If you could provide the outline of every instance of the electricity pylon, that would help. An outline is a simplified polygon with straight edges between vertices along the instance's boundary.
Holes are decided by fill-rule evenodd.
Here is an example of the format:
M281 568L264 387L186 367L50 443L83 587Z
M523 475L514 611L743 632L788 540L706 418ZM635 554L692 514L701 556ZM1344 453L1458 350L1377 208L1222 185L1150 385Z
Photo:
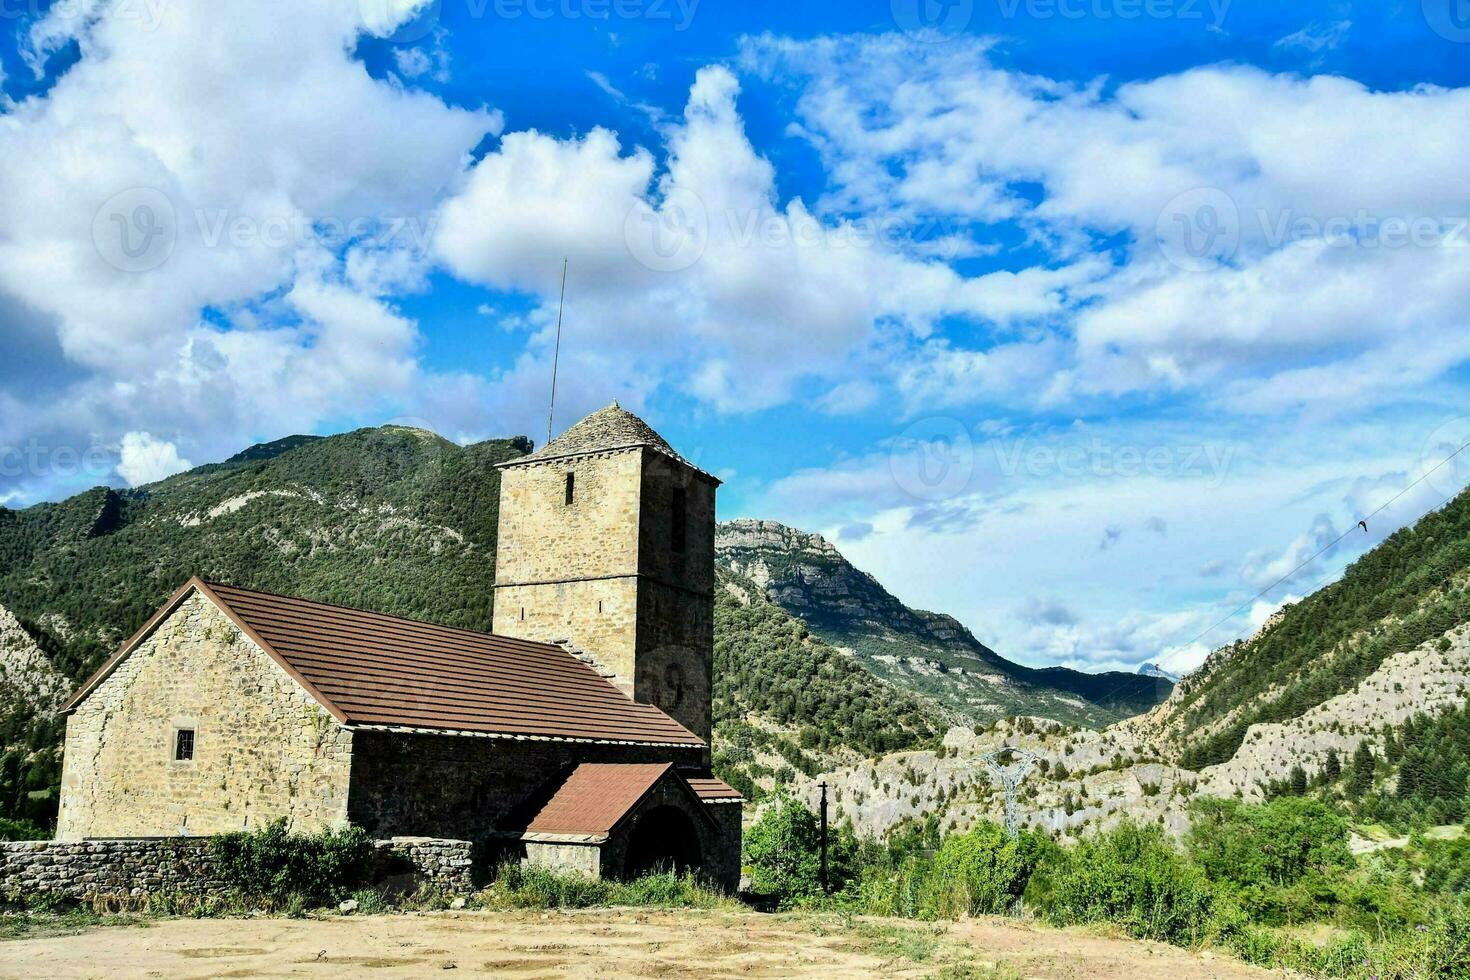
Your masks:
M1006 833L1013 839L1019 837L1020 819L1018 793L1019 785L1037 764L1038 757L1035 753L1011 746L1005 746L984 756L983 760L990 775L1004 790L1004 816ZM1007 756L1014 760L1009 766L1002 762Z

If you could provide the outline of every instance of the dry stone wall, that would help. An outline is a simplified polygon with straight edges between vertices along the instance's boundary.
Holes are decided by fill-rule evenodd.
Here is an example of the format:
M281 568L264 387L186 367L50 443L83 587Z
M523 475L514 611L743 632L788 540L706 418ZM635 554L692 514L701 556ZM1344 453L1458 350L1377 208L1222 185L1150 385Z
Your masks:
M175 893L209 896L227 891L214 874L208 854L208 837L168 837L63 841L0 842L0 897L13 900L48 893L84 899L100 896L138 896ZM444 891L465 892L474 888L471 842L422 838L397 838L376 842L379 858L376 879L405 892L424 885Z

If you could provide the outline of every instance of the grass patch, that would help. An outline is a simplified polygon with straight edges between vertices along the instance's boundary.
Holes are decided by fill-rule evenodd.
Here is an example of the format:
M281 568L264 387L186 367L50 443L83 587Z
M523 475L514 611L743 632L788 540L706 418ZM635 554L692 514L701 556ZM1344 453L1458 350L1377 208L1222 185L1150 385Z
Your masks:
M625 882L602 880L579 874L561 874L511 863L501 866L492 885L472 898L472 907L515 909L572 909L621 906L632 907L713 909L718 908L737 909L741 907L737 901L709 887L693 875L668 872L655 874Z
M100 914L87 909L80 908L58 913L24 911L0 913L0 941L74 935L102 927L145 927L149 925L147 917L131 914Z

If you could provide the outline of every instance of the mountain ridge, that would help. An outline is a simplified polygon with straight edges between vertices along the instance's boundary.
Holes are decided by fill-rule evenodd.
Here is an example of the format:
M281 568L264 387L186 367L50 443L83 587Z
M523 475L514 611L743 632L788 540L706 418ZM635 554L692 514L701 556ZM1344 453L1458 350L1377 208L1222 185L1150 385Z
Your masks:
M1033 668L1011 662L977 639L969 629L951 615L910 608L886 590L873 575L854 567L824 536L771 521L745 519L720 523L716 535L717 562L763 587L772 600L803 620L826 641L857 656L879 676L926 695L950 711L957 720L984 724L1004 717L1033 714L1068 723L1096 727L1145 711L1166 698L1172 685L1163 678L1119 672L1092 674L1060 667Z

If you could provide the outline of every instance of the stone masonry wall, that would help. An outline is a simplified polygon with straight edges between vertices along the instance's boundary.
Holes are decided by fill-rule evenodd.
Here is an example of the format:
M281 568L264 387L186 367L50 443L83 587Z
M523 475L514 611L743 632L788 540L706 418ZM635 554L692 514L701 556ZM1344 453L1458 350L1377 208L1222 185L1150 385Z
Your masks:
M0 843L0 898L55 893L82 899L106 895L136 896L177 892L209 896L226 890L213 875L208 855L208 837L170 837L156 838L101 839L81 841L33 841ZM425 885L448 891L463 892L473 889L471 843L464 841L415 838L379 841L379 880L387 880L407 891Z
M712 726L712 692L715 483L686 465L657 452L646 451L642 485L639 553L640 587L636 647L637 666L634 697L638 701L656 705L702 738L710 739ZM674 547L675 490L684 492L683 549Z
M580 762L667 762L696 767L702 754L700 749L512 740L370 732L356 732L349 818L377 837L435 834L480 842L502 828L514 810L554 783L558 784Z
M497 564L494 627L500 634L544 641L569 640L614 676L616 684L637 701L656 705L705 739L711 730L715 484L692 468L651 449L634 449L583 457L557 459L509 467L503 472ZM685 500L683 548L675 548L674 491L681 490ZM576 477L572 504L566 504L566 475Z
M580 648L595 653L600 664L615 675L624 691L632 695L636 631L640 452L630 451L507 467L502 474L493 626L497 634L549 642L569 640ZM566 504L566 475L575 476L573 503Z
M396 881L404 886L403 890L410 891L420 886L427 886L450 892L469 892L475 887L473 845L470 841L414 837L401 837L376 842L380 857L380 878L391 882Z
M57 839L202 835L259 827L283 816L294 831L314 831L345 823L353 738L272 659L241 633L212 602L196 592L184 601L68 718ZM193 760L174 761L174 735L179 728L195 730Z

